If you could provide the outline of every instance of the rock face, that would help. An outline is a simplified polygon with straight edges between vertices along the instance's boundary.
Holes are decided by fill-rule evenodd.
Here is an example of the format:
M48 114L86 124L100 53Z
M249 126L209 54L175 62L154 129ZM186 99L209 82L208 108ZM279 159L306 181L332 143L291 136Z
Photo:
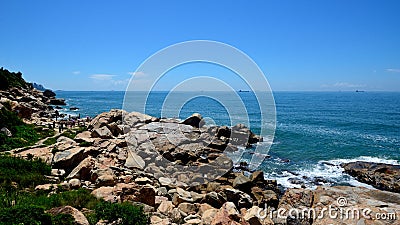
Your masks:
M278 208L285 210L279 218L275 215L274 220L275 224L319 224L317 225L329 224L395 224L400 215L400 194L358 187L339 186L333 187L326 187L320 186L314 191L302 189L288 189L283 196L280 201ZM290 210L292 211L291 216L289 214ZM378 219L383 217L386 219Z
M378 189L400 193L400 165L392 165L386 164L357 161L340 165L344 168L345 172L354 177L361 182L369 184L373 186Z

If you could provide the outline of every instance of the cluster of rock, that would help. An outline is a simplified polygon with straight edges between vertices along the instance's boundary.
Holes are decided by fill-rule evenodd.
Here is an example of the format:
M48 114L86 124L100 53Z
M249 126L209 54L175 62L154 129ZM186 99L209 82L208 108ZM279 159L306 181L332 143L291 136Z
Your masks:
M383 190L395 192L400 193L400 165L392 165L381 163L376 163L368 162L359 161L347 163L340 165L344 168L345 172L354 177L361 182L369 184L376 188Z
M119 110L113 110L99 115L91 121L87 131L77 134L75 138L59 137L56 144L47 147L35 148L13 153L25 157L32 155L43 159L53 167L51 178L55 183L36 186L41 190L56 191L59 186L65 189L85 188L91 190L93 195L111 202L136 202L144 205L146 211L150 216L150 224L211 224L215 225L236 224L336 224L340 222L347 224L391 224L394 220L378 221L374 214L344 221L342 217L330 218L327 214L322 218L312 216L303 218L301 216L287 217L289 210L294 208L299 210L312 208L320 210L331 205L338 211L343 205L338 206L336 201L340 197L345 197L348 201L347 206L360 207L370 207L373 213L395 213L398 219L400 194L362 188L344 187L320 187L316 190L290 189L283 194L278 191L276 180L265 180L262 171L246 172L232 170L233 162L224 155L224 151L237 151L262 140L243 125L232 127L210 127L202 126L200 115L196 114L184 121L173 119L162 119L135 112L129 113ZM277 209L287 209L286 214L279 215ZM76 213L74 209L67 209ZM82 215L78 213L81 221Z
M56 117L56 112L51 105L65 105L65 101L62 99L57 99L54 92L48 90L44 92L34 89L26 89L14 87L7 90L0 90L0 109L6 106L10 106L12 111L16 112L20 118L22 118L30 122L38 123L46 121L50 121L51 119Z

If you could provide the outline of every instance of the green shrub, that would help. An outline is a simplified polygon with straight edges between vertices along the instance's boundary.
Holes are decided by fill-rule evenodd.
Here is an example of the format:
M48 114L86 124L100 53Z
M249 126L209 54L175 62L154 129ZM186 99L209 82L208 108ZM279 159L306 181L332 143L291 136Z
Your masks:
M87 147L92 146L92 143L84 141L78 144L80 145L78 146L83 147Z
M54 137L51 137L49 138L42 143L47 146L55 144L57 141L58 140Z
M14 156L4 155L0 155L0 184L6 183L10 184L14 182L21 188L32 187L36 185L46 183L46 178L42 175L49 175L51 172L51 167L39 159L32 160L28 161Z
M58 214L60 215L53 216L52 219L52 224L57 225L75 225L74 219L72 215L68 214Z
M0 133L0 151L7 151L12 149L17 148L33 145L38 141L43 138L54 135L54 130L49 129L45 129L42 127L36 127L30 124L24 124L22 120L13 112L9 111L4 108L0 109L0 128L5 127L11 131L12 135L11 137L7 137L4 133Z
M68 130L64 132L60 135L63 136L67 137L71 139L74 139L77 134L76 132L75 134L75 132L71 130Z
M8 71L8 70L1 67L0 70L0 90L5 90L12 87L16 87L27 88L28 86L24 79L22 77L22 73L20 72L16 72L18 73Z
M52 225L52 220L51 215L44 212L44 208L32 205L17 205L13 207L0 209L0 224L3 225L26 224L33 225Z
M132 204L127 202L116 204L111 203L103 201L97 205L95 209L96 219L98 220L102 219L104 220L108 220L109 222L116 221L121 218L121 223L119 224L126 225L142 225L147 224L148 219L146 214L143 211L142 207L138 206Z

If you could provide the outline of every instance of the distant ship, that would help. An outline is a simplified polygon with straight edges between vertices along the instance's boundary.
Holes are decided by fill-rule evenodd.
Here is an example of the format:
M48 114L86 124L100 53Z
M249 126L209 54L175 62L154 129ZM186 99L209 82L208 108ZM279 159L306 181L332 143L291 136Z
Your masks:
M356 92L364 92L366 91L360 90L356 90Z
M245 90L240 90L237 92L249 92L251 91Z

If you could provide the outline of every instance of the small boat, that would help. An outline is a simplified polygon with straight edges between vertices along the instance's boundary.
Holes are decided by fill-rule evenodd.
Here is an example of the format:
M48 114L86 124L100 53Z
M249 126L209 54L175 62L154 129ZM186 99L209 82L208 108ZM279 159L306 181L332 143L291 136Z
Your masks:
M239 90L239 92L249 92L251 91L245 90Z
M356 90L356 92L364 92L366 91L360 90Z

